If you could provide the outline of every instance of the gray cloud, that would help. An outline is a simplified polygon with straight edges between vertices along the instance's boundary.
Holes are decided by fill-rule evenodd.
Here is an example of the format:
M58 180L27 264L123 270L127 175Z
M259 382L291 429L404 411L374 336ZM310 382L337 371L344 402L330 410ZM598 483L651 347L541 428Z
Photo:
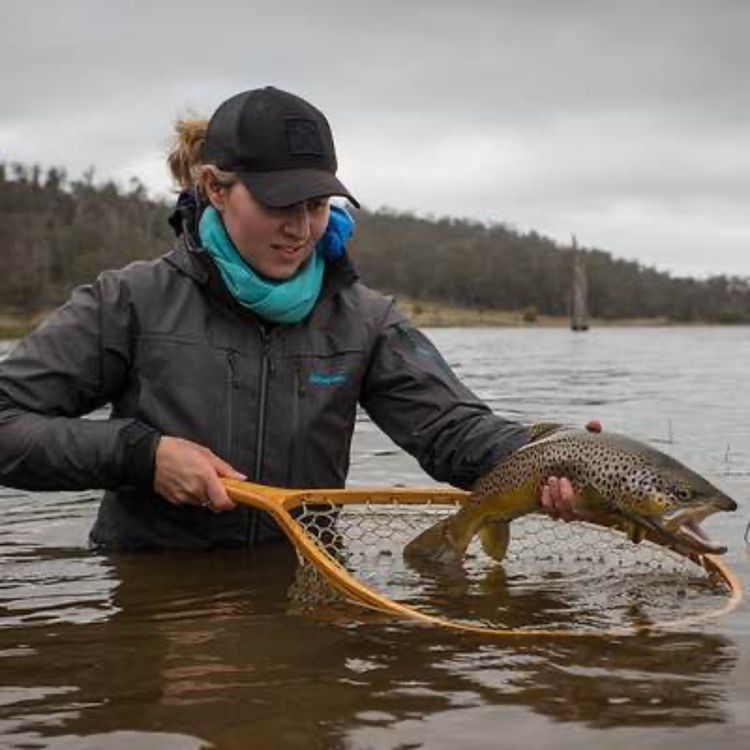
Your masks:
M746 79L750 63L750 4L741 0L584 1L354 2L288 0L271 8L257 2L60 2L31 1L25 5L5 3L0 40L0 158L66 165L74 174L94 163L102 176L140 176L157 192L169 188L162 160L173 119L188 107L209 114L222 99L244 88L273 83L308 97L329 115L337 138L342 177L364 204L501 221L546 232L565 242L574 231L581 242L678 273L750 273L750 181L750 92Z

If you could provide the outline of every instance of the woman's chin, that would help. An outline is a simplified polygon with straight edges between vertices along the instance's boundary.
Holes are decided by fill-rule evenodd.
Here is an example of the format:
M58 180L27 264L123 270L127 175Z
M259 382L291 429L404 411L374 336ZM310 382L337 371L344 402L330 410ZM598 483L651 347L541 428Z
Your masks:
M271 281L280 282L290 279L298 272L303 263L299 262L291 263L279 263L267 264L260 268L255 267L256 272Z
M254 269L269 280L279 282L287 280L295 276L311 255L311 253L305 249L301 249L295 252L279 252L270 257L263 258L263 262L258 264L252 263Z

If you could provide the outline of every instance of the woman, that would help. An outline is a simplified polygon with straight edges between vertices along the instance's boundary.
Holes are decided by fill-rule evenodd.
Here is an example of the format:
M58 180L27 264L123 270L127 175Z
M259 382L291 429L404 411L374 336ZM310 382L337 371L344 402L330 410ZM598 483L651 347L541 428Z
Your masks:
M434 347L384 297L361 285L344 249L354 223L344 210L329 204L333 195L357 202L336 176L337 163L330 128L322 112L291 93L269 87L242 93L221 104L209 122L181 121L169 163L183 191L171 221L179 237L175 249L161 258L102 273L92 285L81 287L45 324L22 342L0 366L0 483L32 490L106 488L91 538L94 545L111 549L190 548L249 544L279 534L271 521L256 511L232 505L219 479L226 476L291 487L339 487L345 484L357 403L399 445L415 456L432 477L465 488L528 439L523 426L500 418L458 381ZM573 492L568 481L551 479L542 492L542 504L566 518L572 515ZM105 422L81 417L110 402L112 415Z

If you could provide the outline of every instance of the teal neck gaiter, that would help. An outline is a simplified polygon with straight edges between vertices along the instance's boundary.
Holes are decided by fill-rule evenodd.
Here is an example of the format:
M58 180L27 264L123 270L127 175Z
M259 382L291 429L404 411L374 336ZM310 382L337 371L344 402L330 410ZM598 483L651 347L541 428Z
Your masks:
M278 281L267 279L257 274L241 256L231 240L216 209L209 205L202 214L199 225L199 232L201 243L217 265L223 280L230 292L239 303L270 322L289 324L299 322L310 313L321 291L325 266L325 261L317 251L313 251L310 257L291 278Z

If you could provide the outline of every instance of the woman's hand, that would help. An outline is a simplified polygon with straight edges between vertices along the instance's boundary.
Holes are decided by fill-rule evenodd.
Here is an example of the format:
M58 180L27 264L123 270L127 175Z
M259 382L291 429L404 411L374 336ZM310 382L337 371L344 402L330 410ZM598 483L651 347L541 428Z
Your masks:
M551 476L542 488L540 498L542 509L548 513L552 518L561 519L566 522L585 519L586 515L575 510L575 503L577 496L570 481L564 477L559 478ZM590 432L598 433L602 431L602 426L599 420L594 419L586 423L586 429Z
M231 510L235 507L219 479L221 477L243 480L247 478L205 447L187 440L179 438L163 436L158 443L155 456L154 490L172 504L179 505L186 504L205 507L216 512Z
M580 518L575 509L576 494L570 481L566 477L558 478L551 475L542 488L540 498L542 509L555 519L561 519L567 522Z

